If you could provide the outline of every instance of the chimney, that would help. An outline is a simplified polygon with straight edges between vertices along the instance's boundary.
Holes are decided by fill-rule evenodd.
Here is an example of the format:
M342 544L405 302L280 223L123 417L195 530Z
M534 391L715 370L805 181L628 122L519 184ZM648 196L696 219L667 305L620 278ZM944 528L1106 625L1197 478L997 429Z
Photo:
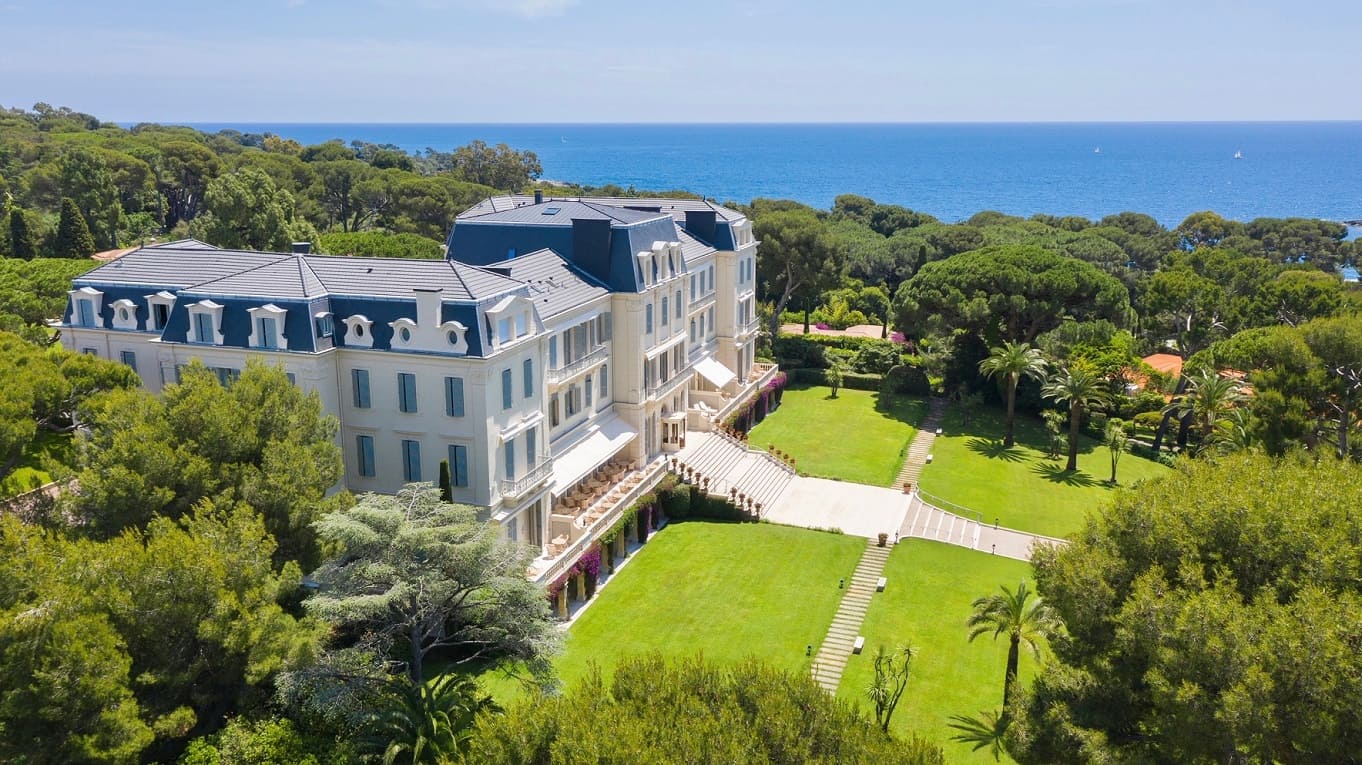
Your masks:
M295 242L291 243L291 252L294 254L303 255L310 254L312 243L304 241L305 242Z
M542 189L537 188L534 192L534 203L539 204L543 203L544 199L543 193Z
M417 325L423 328L432 328L439 327L441 323L442 288L415 288L414 291L417 304Z

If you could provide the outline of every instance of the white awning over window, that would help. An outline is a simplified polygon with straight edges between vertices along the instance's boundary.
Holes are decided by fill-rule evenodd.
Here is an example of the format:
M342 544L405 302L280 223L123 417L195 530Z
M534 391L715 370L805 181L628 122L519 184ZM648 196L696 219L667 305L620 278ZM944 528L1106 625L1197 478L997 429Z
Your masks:
M736 374L716 359L712 357L708 357L694 364L694 370L717 388L721 389L736 378Z
M556 496L560 496L620 451L637 436L637 432L633 430L622 420L615 416L591 426L588 433L560 452L556 448L554 455L552 493Z

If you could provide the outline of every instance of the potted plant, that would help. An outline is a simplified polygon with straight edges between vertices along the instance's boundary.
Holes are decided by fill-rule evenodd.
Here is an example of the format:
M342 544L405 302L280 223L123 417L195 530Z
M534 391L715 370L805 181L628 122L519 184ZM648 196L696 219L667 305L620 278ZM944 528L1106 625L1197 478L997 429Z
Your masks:
M885 532L880 532L878 535L878 547L886 547L888 539L888 534Z

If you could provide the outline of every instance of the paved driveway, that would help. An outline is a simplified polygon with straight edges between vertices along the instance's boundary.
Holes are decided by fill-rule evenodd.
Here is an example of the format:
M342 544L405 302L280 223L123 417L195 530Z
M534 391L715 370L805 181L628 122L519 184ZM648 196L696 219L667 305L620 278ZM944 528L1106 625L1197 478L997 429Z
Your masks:
M891 489L848 482L796 476L765 516L771 522L811 528L838 528L848 535L876 538L880 532L888 533L890 541L903 524L910 502L910 496Z

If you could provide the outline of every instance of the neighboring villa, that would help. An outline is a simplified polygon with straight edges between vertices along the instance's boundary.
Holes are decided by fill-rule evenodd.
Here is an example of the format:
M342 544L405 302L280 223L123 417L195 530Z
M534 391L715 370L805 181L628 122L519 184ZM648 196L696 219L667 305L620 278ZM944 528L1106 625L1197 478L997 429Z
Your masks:
M352 491L394 492L407 482L436 480L441 460L449 460L455 501L486 507L508 536L543 549L530 574L543 581L558 574L664 474L665 456L682 448L687 429L707 430L770 380L775 367L753 361L758 324L754 299L756 241L743 214L702 201L663 199L543 199L536 195L491 198L457 217L444 262L311 255L303 245L291 254L223 250L192 240L142 247L75 279L61 329L64 346L133 366L151 392L176 381L181 367L196 357L228 383L252 356L282 364L296 385L319 394L324 409L339 419L346 485Z

